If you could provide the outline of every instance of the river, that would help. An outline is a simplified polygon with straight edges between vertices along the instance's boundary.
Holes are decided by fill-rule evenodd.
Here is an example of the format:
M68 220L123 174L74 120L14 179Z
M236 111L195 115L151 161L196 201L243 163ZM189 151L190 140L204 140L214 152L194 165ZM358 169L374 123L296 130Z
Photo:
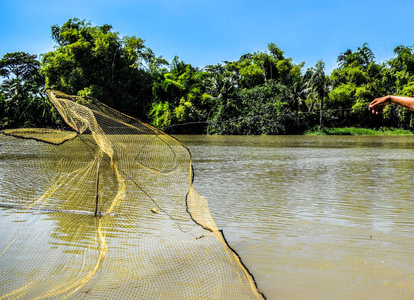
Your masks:
M195 172L194 188L208 199L210 211L219 229L222 229L229 243L238 253L255 278L260 290L270 299L414 299L414 137L410 136L176 136L192 153Z
M223 231L228 243L240 256L244 264L253 275L260 290L268 299L287 299L291 300L312 299L414 299L414 136L187 136L181 135L175 137L191 150L195 174L194 185L196 191L207 198L210 211L219 229ZM134 243L135 249L142 244L138 237L152 228L151 224L168 214L149 212L155 202L150 202L148 207L141 204L140 209L146 213L140 218L128 215L118 219L110 215L102 220L89 215L74 215L59 211L44 213L14 211L4 206L0 211L0 218L8 227L3 227L0 236L4 247L0 252L0 283L15 290L23 279L18 270L26 271L30 288L32 277L39 273L42 282L56 274L38 268L33 264L46 265L61 266L71 269L72 264L61 262L58 253L68 253L67 257L81 256L87 279L95 272L95 262L103 260L103 274L113 271L121 282L135 280L131 274L110 269L111 263L116 262L126 266L127 261L105 255L108 244L109 250ZM14 154L0 161L0 202L22 201L31 196L42 195L45 191L41 182L48 183L55 179L45 171L44 178L30 176L24 167L33 169L31 162L38 156L50 157L53 163L54 152L45 152L46 147L27 147L26 159L20 162L12 160L20 153L8 146ZM74 141L75 148L68 153L68 159L80 163L94 158L87 157ZM105 227L113 218L118 222L126 222L126 226L109 230ZM90 198L94 198L96 185L94 180L91 184ZM42 170L55 170L46 159ZM108 175L103 171L101 176L114 176L108 162ZM19 245L27 242L31 247L23 251ZM16 279L15 288L7 281L9 277ZM102 197L116 189L112 187L104 190ZM133 257L139 257L128 248L123 249ZM22 263L16 266L13 259L17 256ZM107 230L106 243L100 228ZM133 265L128 265L129 270L140 269ZM198 235L196 241L201 243L205 241ZM61 186L69 191L73 186ZM8 265L14 273L6 272ZM40 248L50 255L43 255ZM152 252L147 249L145 257ZM18 180L7 180L15 176ZM19 164L13 169L12 163Z

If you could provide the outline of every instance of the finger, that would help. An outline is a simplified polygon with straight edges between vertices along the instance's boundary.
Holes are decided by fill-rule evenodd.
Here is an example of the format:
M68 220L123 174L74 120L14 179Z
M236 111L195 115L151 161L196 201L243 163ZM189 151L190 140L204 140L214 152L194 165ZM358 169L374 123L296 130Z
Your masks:
M372 113L377 115L382 113L383 108L381 107L374 107L371 109Z

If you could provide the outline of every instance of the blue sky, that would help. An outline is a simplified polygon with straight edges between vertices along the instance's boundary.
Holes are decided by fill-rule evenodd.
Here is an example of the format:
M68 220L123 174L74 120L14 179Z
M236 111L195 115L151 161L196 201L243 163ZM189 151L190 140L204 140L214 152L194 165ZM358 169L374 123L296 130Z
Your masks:
M114 30L123 35L133 35L145 40L145 45L169 61L176 55L186 62L201 68L207 65L236 60L243 54L266 50L269 43L275 43L296 63L305 62L307 67L314 66L317 61L321 59L325 62L328 74L335 67L338 55L348 49L354 50L366 42L374 53L377 63L393 57L393 49L399 45L414 46L414 1L410 0L346 0L305 1L301 0L280 1L256 0L121 0L74 0L70 1L56 0L0 0L0 57L9 52L22 51L34 54L43 54L53 49L54 43L50 36L50 27L55 24L61 25L69 19L75 17L89 21L95 25L111 24Z

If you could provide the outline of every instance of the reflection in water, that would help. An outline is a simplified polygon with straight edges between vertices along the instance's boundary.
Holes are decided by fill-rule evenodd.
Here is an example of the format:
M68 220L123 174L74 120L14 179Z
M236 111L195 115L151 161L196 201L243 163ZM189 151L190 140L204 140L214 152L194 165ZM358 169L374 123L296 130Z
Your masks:
M195 173L195 188L209 200L209 209L219 228L223 229L229 242L239 253L258 281L259 287L269 299L412 299L414 295L414 191L414 137L363 136L359 137L305 136L177 136L187 146L193 154Z

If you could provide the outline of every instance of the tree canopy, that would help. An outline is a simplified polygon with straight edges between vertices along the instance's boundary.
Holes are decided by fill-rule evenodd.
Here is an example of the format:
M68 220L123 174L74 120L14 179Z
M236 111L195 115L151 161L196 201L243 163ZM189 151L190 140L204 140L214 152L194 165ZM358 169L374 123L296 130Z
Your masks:
M325 71L325 64L321 59L315 66L304 69L304 63L295 63L277 44L269 43L266 51L247 53L235 61L228 61L206 66L202 69L180 60L178 55L169 63L145 45L145 41L135 36L122 36L107 24L98 26L84 20L73 18L61 25L52 25L51 35L56 44L54 50L40 56L19 52L4 54L0 62L0 75L3 79L0 88L0 127L46 125L57 125L59 121L52 107L45 100L42 90L46 87L56 89L69 94L94 97L112 107L170 132L179 133L256 134L283 134L302 133L310 128L344 126L375 128L384 126L413 129L412 113L401 107L388 106L383 117L371 116L367 110L368 103L376 97L389 94L398 94L404 96L414 96L414 53L411 46L400 45L394 49L394 57L384 62L377 63L373 52L366 43L354 50L348 49L338 55L338 66L328 75Z
M52 37L58 45L54 50L43 55L41 72L45 77L47 86L69 94L94 97L121 111L128 111L137 117L145 118L145 113L150 107L152 95L152 80L159 67L168 64L161 58L157 58L149 48L145 47L143 40L134 36L126 36L121 38L119 34L113 31L111 25L95 26L88 22L74 18L69 20L60 27L56 25L52 26Z
M42 93L45 81L44 77L40 72L41 63L36 59L37 56L22 52L17 52L13 53L6 53L0 61L0 75L4 78L0 85L0 126L7 127L34 126L55 124L58 116L54 113L50 104L45 98Z

